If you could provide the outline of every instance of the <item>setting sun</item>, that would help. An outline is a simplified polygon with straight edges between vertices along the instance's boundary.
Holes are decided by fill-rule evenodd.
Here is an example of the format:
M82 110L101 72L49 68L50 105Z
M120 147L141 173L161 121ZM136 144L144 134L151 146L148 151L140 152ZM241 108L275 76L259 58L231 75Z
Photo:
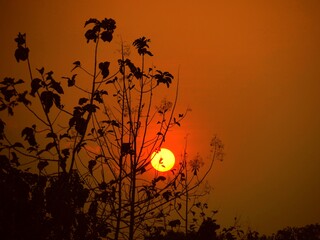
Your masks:
M153 167L154 168L158 171L163 172L169 171L174 166L175 162L175 157L173 153L169 150L164 148L161 148L160 151L154 152L151 156L151 163Z

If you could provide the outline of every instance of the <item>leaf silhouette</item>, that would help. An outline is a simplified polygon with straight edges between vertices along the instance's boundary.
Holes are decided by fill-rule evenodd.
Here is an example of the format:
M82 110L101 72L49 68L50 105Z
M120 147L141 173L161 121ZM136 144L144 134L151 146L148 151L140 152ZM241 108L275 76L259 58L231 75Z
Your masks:
M100 21L95 18L92 18L88 19L85 23L84 27L85 27L89 24L93 24L92 23L96 24L96 25L100 23Z
M75 61L73 64L75 65L73 69L72 68L71 72L75 69L81 66L81 65L80 61Z
M101 38L104 42L108 41L106 42L111 42L113 38L113 33L110 31L103 31L101 34Z
M26 42L25 37L26 39L26 34L24 33L25 34L21 34L19 31L17 38L15 38L15 42L19 45L17 46L25 44Z
M44 72L44 67L40 68L42 69L36 69L42 76Z
M86 31L85 36L87 40L87 44L90 40L94 40L92 41L96 42L96 40L98 37L96 30L92 29L90 29Z
M51 82L50 87L60 94L64 94L63 88L62 88L60 83L55 81L55 80L52 79Z
M28 59L29 49L25 47L19 45L15 52L15 57L18 63L21 59L21 61L24 61Z
M168 190L162 194L163 198L165 198L166 201L170 201L169 200L172 195L171 191Z
M90 160L88 164L88 168L90 173L93 174L93 168L96 164L96 160Z
M146 37L142 37L137 39L133 42L133 46L135 46L137 48L139 56L140 55L144 55L146 54L150 56L154 56L153 55L150 51L146 50L149 48L148 42L149 44L150 40L151 39L147 39Z
M55 143L53 142L51 142L47 144L45 149L47 150L45 151L48 151L55 146Z
M26 96L28 92L26 91L22 92L24 93L20 93L19 92L17 101L22 103L26 105L30 105L31 103L27 98L26 100Z
M28 143L32 146L36 146L37 144L36 139L35 141L35 137L34 128L27 127L22 130L21 136L24 137L25 140L29 142Z
M46 136L46 138L57 138L57 135L55 133L51 132L49 132Z
M90 99L87 98L80 98L78 103L79 105L83 105L85 103Z
M77 132L81 135L84 135L86 130L86 122L84 118L78 118L76 122L75 128Z
M100 25L104 30L108 30L113 32L116 27L116 23L115 20L114 20L110 18L108 18L110 19L106 18L102 20L100 24Z
M158 86L160 83L164 83L169 89L170 84L171 84L174 77L168 72L164 72L157 70L157 74L155 75L154 76L154 77L157 81Z
M41 79L37 78L36 78L32 80L31 85L31 91L30 95L34 97L35 97L35 93L41 88L41 84L39 84L43 81Z
M44 107L45 112L48 113L49 113L50 110L53 105L53 93L50 91L45 91L41 93L40 98L42 103Z
M101 71L103 78L106 78L109 74L109 68L110 62L106 62L108 61L99 63L99 68Z

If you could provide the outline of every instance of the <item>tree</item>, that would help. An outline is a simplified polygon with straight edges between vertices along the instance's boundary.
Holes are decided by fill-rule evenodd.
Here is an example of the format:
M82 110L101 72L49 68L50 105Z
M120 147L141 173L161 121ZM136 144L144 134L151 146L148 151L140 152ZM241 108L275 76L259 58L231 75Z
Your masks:
M37 69L35 75L31 64L26 35L19 33L16 39L17 46L15 57L18 62L26 62L28 68L30 91L24 80L7 77L0 84L0 111L7 111L9 116L15 116L18 105L24 106L33 118L32 122L21 131L22 142L15 136L8 136L5 131L5 120L0 120L0 130L1 150L11 166L21 168L20 164L32 168L37 167L37 176L46 178L49 182L42 187L53 190L53 186L61 185L66 187L61 194L71 198L52 202L50 197L45 200L45 211L50 213L51 209L59 210L58 216L51 213L53 218L64 221L63 214L70 216L70 222L62 228L67 232L82 220L77 219L76 214L83 211L86 219L84 228L97 233L96 237L111 239L141 239L145 233L160 222L165 227L179 223L179 214L173 216L169 215L175 203L185 195L187 204L192 195L191 191L201 184L211 168L213 161L223 157L223 145L217 137L211 143L213 150L210 167L200 178L198 166L194 165L193 171L196 181L187 181L185 177L186 165L183 161L167 177L158 173L151 175L150 157L152 153L158 150L166 140L169 129L180 126L188 111L176 115L175 111L178 94L178 85L173 102L163 98L159 103L155 101L165 89L169 89L174 81L174 76L168 72L159 70L153 66L147 67L147 59L153 55L149 48L150 40L144 36L132 42L140 59L139 67L129 59L123 43L121 47L121 55L116 67L107 59L100 59L100 45L110 43L113 39L113 34L116 28L116 22L112 19L99 20L92 18L85 22L87 44L94 44L93 67L90 71L78 60L73 63L72 76L62 76L63 82L56 81L53 71L47 71L43 68ZM73 106L68 103L63 103L64 95L68 93L78 97L77 103ZM85 205L69 206L75 203L79 193L85 201ZM70 191L74 186L69 182L76 176L76 189ZM72 235L63 235L68 240ZM86 197L83 192L88 192Z

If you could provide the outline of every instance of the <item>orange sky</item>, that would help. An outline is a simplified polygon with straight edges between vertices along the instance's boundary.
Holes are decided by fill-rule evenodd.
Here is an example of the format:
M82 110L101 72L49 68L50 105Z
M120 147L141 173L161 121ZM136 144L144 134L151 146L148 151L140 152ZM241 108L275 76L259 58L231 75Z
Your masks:
M13 56L15 45L13 39L19 31L27 33L32 61L35 67L44 67L54 70L57 77L67 75L74 60L90 63L91 46L85 44L83 24L89 18L114 18L117 22L117 35L114 45L121 38L129 42L144 35L152 40L151 46L154 56L152 63L175 74L180 70L180 109L191 107L192 111L182 127L176 134L175 139L181 139L189 133L189 155L199 152L205 157L209 151L208 145L212 135L217 133L225 144L226 155L224 163L217 163L209 179L214 190L210 198L210 207L220 210L217 217L221 226L232 224L234 216L240 217L242 224L264 233L269 233L286 226L299 226L320 221L320 67L320 0L300 0L222 1L210 0L190 1L186 0L156 1L78 0L32 1L2 1L0 3L0 53L0 77L10 76L17 77L26 77L25 66L17 65ZM182 141L172 148L183 148ZM108 51L109 55L116 57L116 51Z

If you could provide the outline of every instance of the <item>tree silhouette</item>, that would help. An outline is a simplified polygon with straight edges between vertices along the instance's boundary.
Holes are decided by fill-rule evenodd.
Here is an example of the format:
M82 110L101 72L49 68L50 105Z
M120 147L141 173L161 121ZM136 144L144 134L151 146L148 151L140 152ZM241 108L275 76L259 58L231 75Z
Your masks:
M152 229L162 229L170 235L170 230L184 222L188 234L188 215L194 206L200 209L204 206L194 201L188 205L191 198L197 199L199 193L194 190L203 183L214 161L223 157L223 145L218 138L214 137L211 144L212 154L208 169L199 174L199 162L191 162L188 170L185 157L168 175L163 175L151 169L150 162L151 154L161 148L171 128L180 126L188 111L177 114L175 112L178 95L178 78L176 92L172 102L166 99L156 102L174 83L174 75L148 65L147 60L153 56L149 46L150 40L145 37L138 38L132 43L140 59L139 66L129 59L122 43L120 58L115 64L108 59L102 59L99 53L102 46L111 42L117 23L112 19L99 20L92 18L85 22L85 37L88 44L93 44L93 68L89 69L78 60L73 63L72 76L63 76L61 81L57 81L54 72L39 68L34 72L31 63L26 35L19 33L16 39L17 48L14 54L17 62L27 62L29 81L7 77L0 82L0 110L8 113L9 117L0 119L0 129L2 172L1 178L6 179L1 186L1 192L9 191L6 186L9 182L18 193L23 195L20 200L26 206L32 205L38 230L45 225L41 239L140 239L149 234ZM29 118L33 117L21 131L21 137L6 133L5 122L20 114L16 109L21 106L27 110ZM65 96L70 94L77 99L77 103L64 102ZM9 209L17 208L20 203L9 205ZM4 222L8 212L3 212L1 222ZM29 182L24 179L31 176L33 181ZM16 199L15 193L11 193L11 198ZM19 223L10 226L23 227ZM10 179L11 175L16 177L14 181ZM178 207L186 203L186 208ZM14 219L20 218L18 212ZM184 209L186 215L180 214ZM30 173L24 169L30 168Z

